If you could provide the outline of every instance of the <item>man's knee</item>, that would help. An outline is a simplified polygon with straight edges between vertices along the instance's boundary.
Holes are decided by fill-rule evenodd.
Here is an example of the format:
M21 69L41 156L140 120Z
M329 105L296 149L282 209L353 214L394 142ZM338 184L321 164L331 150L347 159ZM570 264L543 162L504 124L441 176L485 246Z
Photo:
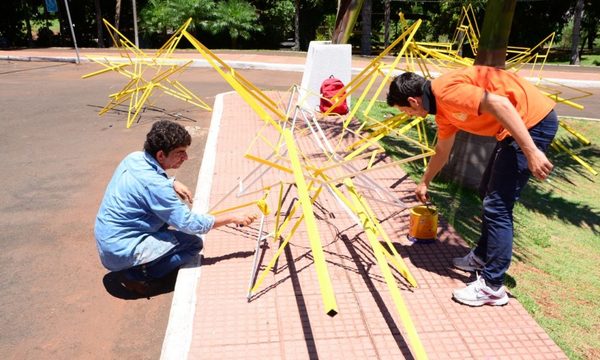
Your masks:
M203 247L203 240L200 236L196 235L187 234L182 232L176 232L175 235L179 244L177 247L179 251L186 250L184 251L199 252Z

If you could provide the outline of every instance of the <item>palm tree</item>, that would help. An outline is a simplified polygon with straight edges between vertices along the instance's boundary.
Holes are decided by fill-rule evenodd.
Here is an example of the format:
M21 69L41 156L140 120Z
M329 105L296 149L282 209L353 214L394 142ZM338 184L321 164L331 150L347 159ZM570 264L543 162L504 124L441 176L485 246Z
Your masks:
M348 42L364 2L364 0L338 0L338 7L335 26L332 39L332 43L337 44L343 44Z

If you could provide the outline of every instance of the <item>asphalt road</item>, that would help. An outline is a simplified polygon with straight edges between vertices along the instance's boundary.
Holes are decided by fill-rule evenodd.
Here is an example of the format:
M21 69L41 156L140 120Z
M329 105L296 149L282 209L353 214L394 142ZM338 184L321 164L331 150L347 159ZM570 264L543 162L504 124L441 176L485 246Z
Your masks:
M167 110L145 111L140 122L129 129L125 128L126 113L113 111L99 117L97 111L107 103L109 93L118 92L127 81L122 76L112 73L82 80L80 76L100 69L94 64L35 63L1 61L0 66L0 105L1 111L0 158L5 170L0 179L0 316L0 352L2 359L155 359L159 358L172 298L172 292L147 299L128 300L111 295L102 283L107 272L100 264L93 235L95 216L105 188L116 166L126 154L142 148L145 135L154 121L165 118L175 119L188 128L193 136L190 158L174 175L191 189L195 188L211 114L165 95L154 97L153 105ZM232 90L213 69L192 68L177 79L211 105L218 93ZM246 77L261 88L283 90L300 81L301 73L243 71Z

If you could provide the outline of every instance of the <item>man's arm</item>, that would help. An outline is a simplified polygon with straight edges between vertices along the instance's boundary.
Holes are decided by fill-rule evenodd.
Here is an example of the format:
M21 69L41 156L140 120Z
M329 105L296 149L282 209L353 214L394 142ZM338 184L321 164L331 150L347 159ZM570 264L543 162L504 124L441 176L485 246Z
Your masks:
M544 153L536 147L525 125L516 109L509 100L505 97L486 92L480 104L480 113L488 113L494 116L503 127L508 130L519 146L528 160L528 168L537 179L544 180L552 170L553 166Z
M225 215L215 216L214 224L212 228L215 228L233 223L233 224L241 226L245 226L250 225L253 221L257 219L257 215L252 213L241 215ZM185 201L187 201L191 204L193 204L193 196L190 190L182 183L176 180L175 180L173 184L174 189L177 194Z
M250 225L253 221L257 219L257 214L251 213L252 214L236 215L230 215L224 214L215 216L215 220L214 223L213 228L215 228L233 223L240 226L245 226Z
M422 178L415 191L418 200L424 203L426 202L428 197L427 194L428 187L430 183L447 162L455 140L455 135L453 135L446 139L439 139L435 148L435 154L430 159L428 165Z
M191 191L182 183L176 180L174 180L173 185L175 192L179 195L181 199L190 203L191 204L193 204L193 195Z

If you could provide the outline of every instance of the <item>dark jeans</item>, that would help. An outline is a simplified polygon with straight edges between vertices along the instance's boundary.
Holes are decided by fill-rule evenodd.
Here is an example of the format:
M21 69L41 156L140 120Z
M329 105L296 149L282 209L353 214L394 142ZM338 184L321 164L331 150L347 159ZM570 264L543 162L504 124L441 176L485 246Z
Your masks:
M166 254L155 260L149 263L137 266L122 271L129 280L143 281L149 281L162 279L185 264L189 262L198 255L203 246L202 239L196 235L192 235L177 231L176 236L179 244Z
M482 178L480 192L483 198L483 210L481 236L473 253L486 262L482 275L488 284L499 286L503 284L504 276L510 265L512 255L513 235L513 208L530 176L526 157L516 142L511 137L497 143L497 144ZM545 152L556 134L558 126L558 120L554 109L540 123L529 129L529 133L537 147Z

